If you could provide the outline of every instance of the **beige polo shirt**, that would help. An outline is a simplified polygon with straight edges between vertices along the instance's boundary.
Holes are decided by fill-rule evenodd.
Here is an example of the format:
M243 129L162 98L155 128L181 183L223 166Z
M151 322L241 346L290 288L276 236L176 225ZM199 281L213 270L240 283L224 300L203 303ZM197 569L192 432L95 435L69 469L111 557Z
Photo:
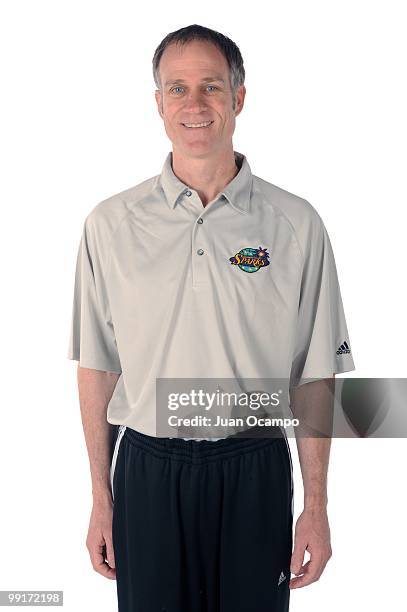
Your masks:
M292 387L312 378L323 378L355 369L331 243L321 217L308 201L253 175L246 157L234 151L239 172L217 196L204 208L197 192L176 177L172 169L172 152L168 153L160 174L98 203L86 217L78 251L68 358L77 360L82 367L121 373L108 407L107 420L112 424L123 424L151 436L156 436L155 378L288 378Z

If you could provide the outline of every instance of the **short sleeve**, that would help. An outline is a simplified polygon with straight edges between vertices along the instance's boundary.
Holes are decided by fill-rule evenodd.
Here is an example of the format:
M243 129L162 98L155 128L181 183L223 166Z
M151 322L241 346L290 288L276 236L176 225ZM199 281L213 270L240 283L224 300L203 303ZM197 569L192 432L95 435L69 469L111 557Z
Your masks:
M322 220L316 213L312 220L304 249L304 259L292 364L290 386L295 387L311 379L318 379L332 377L334 373L342 373L355 369L334 256L329 236Z
M77 360L82 367L117 373L121 373L121 367L108 300L108 295L105 283L105 273L103 266L102 250L107 247L97 241L97 233L88 217L85 221L77 255L75 277L73 303L68 354L68 359Z

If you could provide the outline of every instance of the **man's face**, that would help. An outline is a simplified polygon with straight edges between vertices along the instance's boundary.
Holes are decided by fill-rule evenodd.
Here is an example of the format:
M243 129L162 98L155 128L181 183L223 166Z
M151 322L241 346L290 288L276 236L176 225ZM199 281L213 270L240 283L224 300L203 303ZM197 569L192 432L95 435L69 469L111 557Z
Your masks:
M244 84L236 92L234 109L227 61L214 44L201 41L194 41L182 46L173 44L166 48L160 62L161 91L156 90L155 94L159 113L163 120L166 132L173 145L174 150L178 150L184 157L207 158L216 153L230 149L235 126L235 118L243 107L245 92ZM211 122L209 127L186 127L186 125L204 123Z

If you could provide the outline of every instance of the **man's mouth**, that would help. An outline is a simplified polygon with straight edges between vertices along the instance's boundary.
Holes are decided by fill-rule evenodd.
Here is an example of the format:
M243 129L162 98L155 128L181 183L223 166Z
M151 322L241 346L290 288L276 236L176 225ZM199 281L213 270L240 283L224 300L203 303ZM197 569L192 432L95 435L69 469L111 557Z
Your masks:
M182 123L182 125L188 129L192 129L205 128L209 127L214 121L206 121L208 122L194 123Z

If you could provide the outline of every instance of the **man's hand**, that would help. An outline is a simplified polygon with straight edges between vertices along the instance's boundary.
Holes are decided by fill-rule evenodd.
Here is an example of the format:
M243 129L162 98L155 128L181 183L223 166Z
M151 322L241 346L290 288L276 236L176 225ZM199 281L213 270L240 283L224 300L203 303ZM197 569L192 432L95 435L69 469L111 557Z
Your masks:
M86 542L93 568L97 572L109 579L116 579L116 575L112 537L112 528L113 506L112 501L107 498L102 501L94 501L90 519L89 527Z
M296 577L291 579L289 585L291 589L302 587L310 584L318 580L322 573L329 559L332 555L330 540L330 532L326 508L324 506L317 509L305 509L299 517L296 523L294 541L294 549L291 560L291 571ZM304 559L305 549L310 553L310 559L303 565Z

